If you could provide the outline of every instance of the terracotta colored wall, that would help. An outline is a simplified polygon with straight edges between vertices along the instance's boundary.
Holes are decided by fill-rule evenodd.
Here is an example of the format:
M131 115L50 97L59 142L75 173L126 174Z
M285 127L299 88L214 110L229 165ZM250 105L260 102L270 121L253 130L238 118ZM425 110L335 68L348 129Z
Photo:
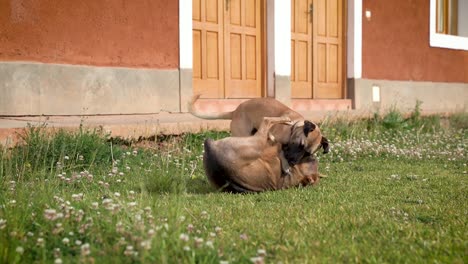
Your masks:
M429 47L429 0L363 0L363 41L362 70L363 78L378 79L447 82L459 82L468 83L468 51ZM366 10L370 10L372 14L371 19L367 20L364 14Z
M164 69L178 68L178 1L173 0L23 0L0 0L0 61L31 61L53 63L78 64L108 66L141 67Z

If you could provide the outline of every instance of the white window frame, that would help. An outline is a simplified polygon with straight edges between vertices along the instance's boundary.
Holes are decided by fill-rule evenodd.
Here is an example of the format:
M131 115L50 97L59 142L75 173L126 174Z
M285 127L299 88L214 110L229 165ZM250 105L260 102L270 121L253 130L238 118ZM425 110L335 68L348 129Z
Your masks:
M442 34L436 32L436 4L437 0L430 0L430 46L435 47L452 49L463 50L468 50L468 38L466 37Z

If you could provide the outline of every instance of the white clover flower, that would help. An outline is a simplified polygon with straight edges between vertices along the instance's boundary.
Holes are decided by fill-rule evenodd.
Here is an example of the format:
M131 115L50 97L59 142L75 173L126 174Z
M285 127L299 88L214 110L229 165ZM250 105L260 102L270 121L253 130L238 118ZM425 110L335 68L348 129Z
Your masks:
M144 240L146 241L142 241L140 244L141 247L147 250L151 249L151 240Z
M192 224L188 224L187 229L187 230L189 233L193 231L194 227Z
M20 246L19 245L16 249L16 252L21 255L24 253L24 248Z
M48 220L54 221L54 220L58 219L58 215L56 210L54 209L46 209L44 212L44 217ZM63 214L62 215L63 217Z
M120 220L116 225L116 231L120 233L122 233L124 231L124 227L122 222Z
M42 247L44 244L44 239L41 237L37 239L37 245Z
M213 241L209 241L211 240L207 241L206 241L205 245L210 248L213 249L214 248Z
M68 245L70 241L69 238L66 237L62 239L62 243L63 243L67 245Z
M79 246L82 244L82 241L80 240L76 240L75 243L78 247Z
M258 249L257 251L257 255L261 257L265 257L266 255L266 250L262 249Z
M195 245L196 247L200 247L203 242L204 242L203 238L195 237L194 242L195 240Z
M89 243L86 243L82 245L80 249L81 249L81 254L82 256L86 256L90 255L91 251L90 253L90 247Z
M54 256L55 258L59 258L61 254L61 252L60 248L54 248L53 253L54 251Z
M56 258L54 261L54 264L62 264L63 263L61 259L60 258Z
M135 251L133 250L133 246L129 245L128 245L125 250L124 253L124 255L129 256L133 255Z
M185 251L189 251L192 249L188 246L184 246L183 249Z
M114 200L107 198L103 200L102 203L105 207L106 206L112 204L112 201Z
M76 194L72 194L72 196L71 196L73 200L77 201L81 201L83 199L84 195L83 193L80 193Z
M7 222L8 221L4 219L0 219L0 230L4 229L6 226Z
M254 258L250 258L250 261L255 264L263 264L264 262L264 261L263 257L252 257Z
M182 233L182 235L181 233L179 237L180 239L181 240L185 242L188 242L189 240L189 236L186 234Z
M142 219L142 218L141 214L136 214L135 217L136 222L137 221L141 221Z

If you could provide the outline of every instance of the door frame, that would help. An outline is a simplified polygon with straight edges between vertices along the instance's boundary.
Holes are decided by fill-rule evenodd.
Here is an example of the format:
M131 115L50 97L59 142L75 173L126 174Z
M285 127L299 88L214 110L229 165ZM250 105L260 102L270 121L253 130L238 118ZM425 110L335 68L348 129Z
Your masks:
M264 16L265 25L263 28L265 35L263 38L266 47L263 51L265 55L263 74L265 74L265 96L269 96L274 97L288 104L288 95L290 100L290 89L279 87L278 77L285 76L290 76L291 72L290 27L291 13L291 2L288 0L264 0L265 9ZM193 94L191 73L193 68L192 31L192 0L179 0L179 70L180 76L179 80L180 104L181 111L187 111L187 104L190 100ZM362 74L362 0L346 0L345 5L346 11L344 12L346 23L346 30L344 35L346 60L344 60L346 69L346 77L342 80L361 78Z

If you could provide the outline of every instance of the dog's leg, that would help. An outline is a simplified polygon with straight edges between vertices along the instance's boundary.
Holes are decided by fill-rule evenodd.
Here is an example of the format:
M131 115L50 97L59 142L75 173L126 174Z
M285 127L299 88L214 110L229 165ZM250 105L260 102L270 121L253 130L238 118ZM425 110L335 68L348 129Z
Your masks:
M288 117L264 117L262 122L260 126L256 135L267 136L267 134L273 125L282 123L287 124L291 122L291 119Z
M289 175L290 177L291 173L289 163L285 156L283 151L281 150L279 154L280 162L281 162L281 166L283 174Z

